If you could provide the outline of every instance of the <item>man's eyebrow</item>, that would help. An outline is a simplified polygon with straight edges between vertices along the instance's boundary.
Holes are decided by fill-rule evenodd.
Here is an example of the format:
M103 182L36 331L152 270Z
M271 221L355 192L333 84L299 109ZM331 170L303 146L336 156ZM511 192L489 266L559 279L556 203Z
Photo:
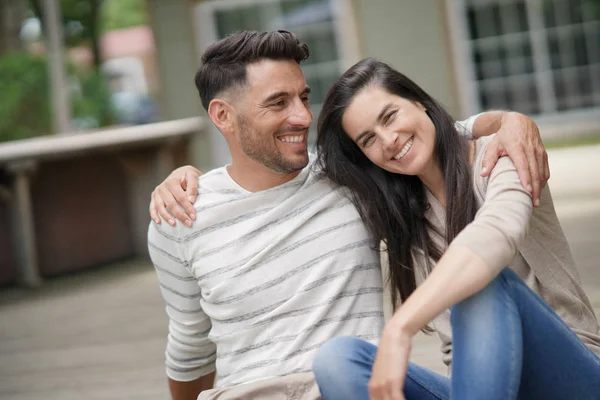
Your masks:
M289 97L291 93L284 91L280 91L272 94L267 97L264 101L264 103L268 103L277 99L281 97ZM310 94L311 90L311 88L307 86L306 86L302 92L301 95Z
M276 99L282 97L287 97L289 96L289 92L283 91L278 91L280 92L276 92L268 96L264 101L264 103L268 103L275 100Z
M393 105L392 103L387 103L384 107L380 113L377 118L377 122L381 122L383 118L387 112ZM357 143L366 135L370 133L370 131L365 131L358 135L357 138L354 140L356 144Z

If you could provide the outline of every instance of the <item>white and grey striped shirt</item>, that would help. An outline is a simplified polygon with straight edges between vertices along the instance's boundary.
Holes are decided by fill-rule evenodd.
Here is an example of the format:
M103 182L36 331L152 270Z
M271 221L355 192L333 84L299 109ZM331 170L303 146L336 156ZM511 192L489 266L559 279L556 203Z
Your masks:
M169 334L166 355L167 374L172 380L189 381L217 370L217 388L309 370L316 351L321 344L332 337L346 335L377 341L383 328L382 283L378 253L355 208L341 190L322 178L309 166L290 182L265 191L251 193L236 185L224 167L214 170L200 177L200 194L195 206L198 218L192 227L151 224L149 230L149 251L157 272L169 319Z

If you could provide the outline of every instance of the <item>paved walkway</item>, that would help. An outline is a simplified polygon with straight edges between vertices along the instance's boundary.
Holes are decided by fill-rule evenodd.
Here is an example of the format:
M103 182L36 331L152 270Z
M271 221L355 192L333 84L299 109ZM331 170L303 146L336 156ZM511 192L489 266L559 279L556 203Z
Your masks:
M0 398L8 400L151 399L167 399L168 395L163 364L163 355L166 331L166 320L154 273L147 261L128 261L81 273L50 280L40 290L4 289L0 294ZM600 146L586 148L553 151L550 156L553 172L551 183L558 212L578 263L585 286L598 315L600 315L600 271L596 267L600 256L600 180L597 175L600 170ZM440 361L437 338L420 336L415 342L413 359L423 365L443 373L444 367Z

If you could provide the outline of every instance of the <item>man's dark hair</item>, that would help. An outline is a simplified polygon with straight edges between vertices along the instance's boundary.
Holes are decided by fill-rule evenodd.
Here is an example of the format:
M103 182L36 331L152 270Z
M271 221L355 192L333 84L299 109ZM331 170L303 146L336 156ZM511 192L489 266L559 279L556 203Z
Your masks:
M295 60L298 64L309 57L309 50L307 45L300 42L293 33L282 30L269 32L243 31L234 33L211 45L204 53L202 57L202 64L195 76L195 83L199 93L203 107L207 110L210 103L218 94L234 86L247 84L247 65L264 59L279 60Z

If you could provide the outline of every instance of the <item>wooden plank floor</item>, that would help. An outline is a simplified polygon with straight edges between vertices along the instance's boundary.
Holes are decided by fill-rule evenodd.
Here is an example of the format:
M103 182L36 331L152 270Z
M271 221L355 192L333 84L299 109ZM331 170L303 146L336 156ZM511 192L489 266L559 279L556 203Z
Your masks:
M0 295L0 399L38 400L113 399L166 399L168 395L163 363L166 332L166 317L153 270L147 261L130 261L71 276L48 280L40 290L34 291L19 289L4 290Z

